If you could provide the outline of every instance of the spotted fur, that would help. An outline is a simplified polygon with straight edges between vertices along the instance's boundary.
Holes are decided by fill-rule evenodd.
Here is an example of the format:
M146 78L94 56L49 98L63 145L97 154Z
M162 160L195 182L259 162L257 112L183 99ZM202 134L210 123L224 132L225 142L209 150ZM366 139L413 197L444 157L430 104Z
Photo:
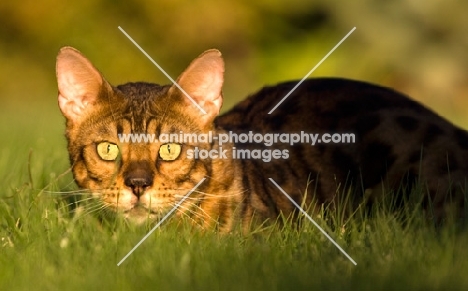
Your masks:
M468 134L422 105L391 89L362 82L335 78L312 79L304 82L271 114L267 114L298 82L290 82L264 88L240 103L224 115L217 117L222 104L222 89L224 66L221 54L215 50L209 50L193 61L176 81L207 114L202 114L177 86L142 83L129 83L115 87L109 84L92 64L77 50L65 46L57 57L57 76L59 91L59 106L67 121L66 134L70 159L75 179L79 186L90 191L107 209L139 222L160 218L174 207L203 177L207 178L178 209L178 215L186 215L205 228L216 226L228 232L238 220L247 228L253 216L274 220L282 213L288 215L296 209L268 178L273 178L296 202L309 204L314 200L321 204L340 200L344 187L354 188L352 202L355 207L364 200L364 193L378 192L382 189L395 189L404 184L409 187L417 183L424 185L437 215L443 217L449 193L452 205L464 205L465 179L468 172ZM272 148L259 144L223 144L222 148L227 151L228 159L189 159L187 150L198 148L207 150L220 149L217 143L182 143L180 156L168 162L160 157L161 142L121 142L118 138L119 134L142 134L181 133L229 132L244 133L251 131L258 133L354 133L357 141L352 144L294 144L275 144ZM233 146L237 149L286 150L289 154L287 159L274 159L266 163L260 159L233 159L231 155ZM106 160L98 155L97 145L104 142L118 146L119 156L114 160Z

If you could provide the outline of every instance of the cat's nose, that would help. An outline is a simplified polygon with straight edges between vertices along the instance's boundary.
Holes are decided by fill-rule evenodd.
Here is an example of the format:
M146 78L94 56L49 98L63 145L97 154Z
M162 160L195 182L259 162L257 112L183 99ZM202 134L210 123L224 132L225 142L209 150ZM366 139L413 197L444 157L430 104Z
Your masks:
M125 179L125 185L130 188L132 189L133 194L139 198L144 192L146 189L152 185L152 181L153 180L148 177L132 177L134 178L129 178Z
M134 195L138 198L143 195L147 188L153 185L154 172L152 171L151 166L148 162L144 161L136 161L129 163L128 168L124 172L124 184L131 189Z

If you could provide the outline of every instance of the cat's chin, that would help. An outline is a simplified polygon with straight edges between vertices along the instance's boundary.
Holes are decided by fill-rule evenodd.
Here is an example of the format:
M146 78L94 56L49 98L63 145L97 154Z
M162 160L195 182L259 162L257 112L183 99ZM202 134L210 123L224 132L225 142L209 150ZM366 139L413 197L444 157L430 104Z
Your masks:
M149 221L152 221L160 217L159 216L159 215L141 206L136 206L131 209L124 212L124 218L131 222L132 223L137 224L137 225L145 223Z

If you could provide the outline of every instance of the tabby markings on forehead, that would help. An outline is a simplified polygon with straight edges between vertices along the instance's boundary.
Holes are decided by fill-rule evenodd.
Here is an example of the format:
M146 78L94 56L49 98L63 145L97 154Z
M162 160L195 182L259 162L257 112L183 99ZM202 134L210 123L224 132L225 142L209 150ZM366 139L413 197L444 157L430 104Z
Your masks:
M150 116L152 117L146 119L146 128L148 133L151 133L156 134L157 128L157 121L155 117L154 116Z
M136 119L132 116L123 117L120 124L117 125L117 129L118 133L122 133L128 131L132 133L154 133L157 129L157 119L153 116L144 116L146 117ZM120 126L120 131L118 130Z
M127 133L132 131L133 130L132 121L130 118L121 118L120 121L120 126L122 130L122 133Z
M123 133L123 129L122 122L119 121L116 126L117 132L118 135Z

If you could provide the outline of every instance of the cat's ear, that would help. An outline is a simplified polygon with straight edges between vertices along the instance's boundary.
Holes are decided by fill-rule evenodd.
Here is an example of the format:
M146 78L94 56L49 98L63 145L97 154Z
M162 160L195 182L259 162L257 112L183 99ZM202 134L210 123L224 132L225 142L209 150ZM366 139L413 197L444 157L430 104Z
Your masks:
M63 47L58 53L56 65L56 73L59 93L58 98L59 106L64 116L69 120L73 122L78 122L90 111L105 87L110 87L96 68L92 65L90 61L77 50L71 47Z
M215 49L204 51L200 56L193 60L186 70L181 74L177 80L177 84L207 113L203 114L201 110L195 106L191 100L187 97L174 85L171 89L179 91L187 104L191 107L192 114L197 114L197 118L205 125L210 124L219 113L223 102L222 93L222 87L224 79L224 62L221 53Z

